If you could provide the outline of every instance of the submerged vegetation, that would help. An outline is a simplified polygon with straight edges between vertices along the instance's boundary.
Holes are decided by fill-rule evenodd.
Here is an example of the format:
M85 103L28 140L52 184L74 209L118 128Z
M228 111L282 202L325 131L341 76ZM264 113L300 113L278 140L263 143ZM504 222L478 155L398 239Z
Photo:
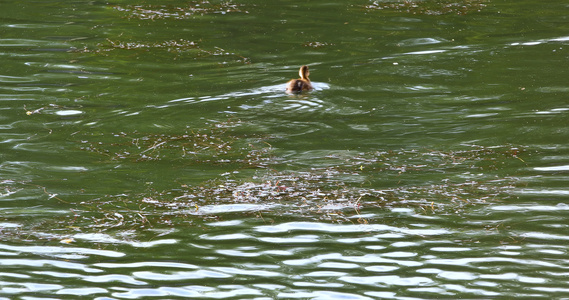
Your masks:
M486 7L487 0L473 0L451 1L440 1L426 0L420 1L404 0L402 1L374 1L370 4L365 6L367 9L380 10L393 10L398 12L402 12L414 14L429 15L440 15L451 14L464 15L475 12L478 12Z
M141 161L158 160L166 156L184 158L189 157L193 162L210 163L238 160L244 154L242 148L233 149L237 138L226 133L228 128L239 125L240 121L229 121L225 122L212 124L210 128L189 130L179 135L157 134L145 134L137 132L129 133L122 132L108 134L94 134L81 141L81 150L93 152L106 156L113 160L119 160L128 159L139 162Z
M109 52L116 50L123 50L138 51L141 53L151 50L160 50L175 54L173 59L177 59L181 54L190 55L194 57L223 56L235 57L235 62L244 63L250 63L249 58L241 56L237 54L229 52L219 47L214 47L210 49L205 49L196 42L182 39L176 40L171 40L155 42L141 41L126 41L106 39L105 41L97 44L95 48L84 47L83 49L77 49L73 52L92 53L105 55L109 55Z
M152 51L165 51L176 54L173 59L177 59L184 54L198 58L213 56L234 57L236 62L241 63L250 63L250 59L217 46L201 46L202 39L190 40L182 38L152 41L153 40L135 40L124 37L122 31L117 37L107 38L103 41L98 43L93 47L85 46L72 50L72 52L101 54L107 56L111 52L117 50L126 50L135 51L139 54ZM210 3L209 1L191 1L183 5L117 5L112 7L117 11L122 13L122 17L128 20L134 19L139 22L145 22L142 20L149 20L153 21L163 19L181 20L209 14L244 13L249 13L245 10L241 9L242 5L229 2L224 2L217 4ZM157 26L154 22L148 26ZM146 26L139 23L138 26Z
M78 149L98 157L102 161L121 162L125 164L146 164L164 160L172 160L188 166L225 166L224 170L216 178L196 184L178 182L178 178L163 178L172 183L172 187L164 190L145 188L127 193L99 195L87 200L70 199L50 193L49 187L30 182L1 181L2 196L24 193L30 189L37 190L49 200L58 201L67 205L68 211L46 220L33 220L27 225L0 228L4 239L18 237L65 240L77 233L124 231L131 229L165 228L198 225L205 220L227 218L235 214L250 216L264 222L281 216L316 219L333 222L371 223L382 221L368 208L403 208L418 214L454 214L469 206L486 204L505 199L512 195L509 191L516 185L517 179L510 174L503 174L500 170L508 163L523 164L523 148L510 145L491 147L464 144L457 149L409 149L391 150L379 149L367 152L345 151L314 159L312 167L298 166L280 154L278 149L271 146L272 137L238 134L235 129L243 124L240 120L233 119L226 122L211 123L199 128L190 128L178 133L125 132L81 133L72 135ZM120 35L102 40L91 48L86 47L78 52L108 55L112 53L138 54L158 51L194 57L220 56L233 57L238 62L249 63L249 59L218 47L207 48L202 40L175 39L151 41ZM146 23L161 19L181 20L209 14L248 13L241 4L226 2L215 4L205 1L190 1L184 6L160 5L118 5L113 7L126 19ZM365 7L370 10L393 10L415 14L437 15L446 14L465 14L478 11L485 7L485 0L466 0L457 2L431 1L375 1ZM301 46L309 48L324 48L336 44L323 42L306 42ZM32 110L24 107L27 116L39 114L45 109L60 107L53 105ZM0 222L10 221L11 216L3 216Z
M178 5L174 6L170 5L127 5L123 6L119 5L113 7L117 10L126 13L126 18L134 18L146 20L154 20L171 18L174 19L186 19L198 15L235 13L248 13L246 10L242 9L242 5L229 2L223 2L215 4L208 1L203 0L201 1L190 1L185 4L187 5Z
M29 183L3 182L4 192L13 194L29 188L40 189L51 199L67 204L70 213L30 225L34 228L3 228L4 238L25 235L29 238L54 238L64 240L77 233L156 228L198 225L205 220L225 218L235 214L250 216L265 222L280 216L315 218L323 221L360 223L365 224L380 221L374 213L367 213L367 208L406 208L418 214L454 214L469 206L486 204L506 199L516 183L516 178L506 175L500 176L500 169L507 163L524 164L519 155L525 150L510 146L489 147L465 146L461 150L449 151L420 149L363 153L345 152L318 158L317 168L289 167L268 142L269 137L255 136L240 136L234 132L242 123L238 119L215 123L200 129L189 130L179 135L132 133L117 133L110 136L85 133L77 142L81 150L99 155L103 160L122 161L134 164L140 164L167 159L183 160L187 164L222 164L234 169L197 185L189 185L182 182L170 189L159 191L151 189L124 194L108 195L75 203L69 199L50 194L46 188ZM416 181L416 174L429 174L430 182ZM49 235L37 227L49 228Z

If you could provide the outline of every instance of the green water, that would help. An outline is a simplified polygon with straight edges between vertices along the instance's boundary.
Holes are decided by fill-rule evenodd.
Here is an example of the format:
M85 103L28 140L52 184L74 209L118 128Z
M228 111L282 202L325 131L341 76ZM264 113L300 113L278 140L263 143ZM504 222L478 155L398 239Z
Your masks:
M522 1L454 1L400 1L204 1L116 2L3 1L0 12L0 286L0 299L147 299L205 298L228 299L286 299L567 298L568 199L567 174L569 170L567 76L569 65L569 5L561 1ZM285 94L285 85L304 63L310 66L314 91L298 95Z

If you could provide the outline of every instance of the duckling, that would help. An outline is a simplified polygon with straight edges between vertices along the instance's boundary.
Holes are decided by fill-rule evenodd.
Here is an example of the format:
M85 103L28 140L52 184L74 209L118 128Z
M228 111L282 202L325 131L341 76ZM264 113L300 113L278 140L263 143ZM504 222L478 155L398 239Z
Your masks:
M310 73L309 74L309 70L308 66L304 65L299 69L299 74L300 78L298 79L294 79L290 80L287 84L287 88L286 89L287 93L298 93L307 90L312 90L313 88L310 81L308 77Z

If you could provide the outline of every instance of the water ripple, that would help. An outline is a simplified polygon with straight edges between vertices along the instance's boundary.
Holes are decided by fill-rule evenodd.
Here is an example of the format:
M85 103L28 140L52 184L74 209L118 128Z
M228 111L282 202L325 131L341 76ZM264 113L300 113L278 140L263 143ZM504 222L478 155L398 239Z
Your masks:
M0 244L0 249L22 253L31 253L45 255L56 255L74 253L72 254L89 255L94 255L108 257L121 257L125 254L118 252L114 251L93 249L89 248L67 247L62 246L58 247L50 246L13 246L4 244Z
M102 1L75 1L61 5L47 1L8 1L2 4L4 24L0 46L3 68L0 78L2 169L0 193L0 294L3 299L95 298L100 299L278 299L285 298L312 299L537 298L554 299L566 297L569 266L567 259L567 177L569 153L565 143L567 111L566 4L543 5L536 0L512 5L477 0L466 7L449 2L433 6L434 1L389 1L372 9L326 1L306 1L282 6L248 3L232 7L197 1L180 5L158 3L121 9ZM183 134L193 132L210 137L221 135L229 130L237 148L261 139L268 163L233 158L256 153L248 150L194 157L188 150L200 143L213 148L217 143ZM314 92L287 96L284 84L303 62L313 66ZM271 168L309 175L303 180L275 176L264 186L264 171ZM204 127L201 121L217 124L229 118L240 120L218 132ZM196 38L182 47L162 39L181 34ZM181 18L137 19L137 14L159 17L166 10ZM224 192L219 203L207 192ZM129 49L128 42L154 46ZM204 3L215 13L200 15ZM481 145L477 151L461 151L473 145ZM175 148L157 147L178 141Z

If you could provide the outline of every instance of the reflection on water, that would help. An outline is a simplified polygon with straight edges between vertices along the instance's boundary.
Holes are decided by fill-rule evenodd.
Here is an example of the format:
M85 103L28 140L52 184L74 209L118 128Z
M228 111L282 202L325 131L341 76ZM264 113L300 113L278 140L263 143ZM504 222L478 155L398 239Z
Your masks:
M65 298L81 296L98 299L180 298L301 299L558 298L566 296L567 156L566 49L566 5L528 1L512 7L509 3L467 0L418 2L291 2L279 7L267 2L219 3L204 1L117 4L9 1L3 4L0 44L3 67L0 73L0 267L0 298ZM298 95L284 94L285 84L302 64L310 64L315 91Z
M408 210L388 213L391 224L330 224L306 221L281 222L272 225L266 221L236 219L204 224L204 233L185 233L182 229L168 234L178 240L175 244L157 239L154 243L146 245L134 243L130 246L121 246L112 240L99 239L97 243L116 250L102 250L64 246L18 247L1 245L4 257L0 262L3 268L3 293L8 295L37 293L58 295L77 293L77 286L81 286L81 295L93 295L103 294L120 298L163 297L235 297L248 298L262 295L274 297L343 298L366 298L431 297L465 295L473 297L532 295L544 295L556 284L563 284L562 274L567 267L563 260L564 250L551 242L560 238L551 236L547 238L525 234L526 241L498 229L494 230L485 210L478 212L480 217L461 221L458 227L466 228L465 232L452 231L445 223L445 216L434 216L427 218ZM134 257L123 262L112 262L125 254L117 251L130 252L131 247L143 248L154 256L154 260L139 261ZM502 287L508 283L525 286L523 291L504 291ZM537 273L525 265L547 268L547 273ZM44 258L22 257L21 253L33 253ZM175 261L162 261L175 254L180 258ZM384 218L383 214L375 216L378 222ZM62 261L57 258L64 258L75 262ZM546 260L533 258L537 254ZM105 262L106 256L114 259ZM501 215L506 218L515 216Z

